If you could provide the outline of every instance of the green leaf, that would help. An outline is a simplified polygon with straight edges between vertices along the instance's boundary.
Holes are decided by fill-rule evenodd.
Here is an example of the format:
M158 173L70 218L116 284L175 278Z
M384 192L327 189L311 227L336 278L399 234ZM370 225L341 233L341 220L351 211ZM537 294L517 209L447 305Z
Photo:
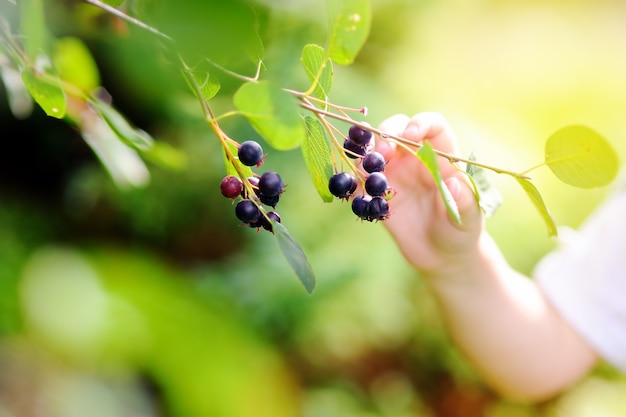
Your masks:
M301 282L304 286L308 293L312 293L316 284L316 279L313 270L302 249L289 233L285 226L278 222L273 222L273 230L277 239L280 249L291 267Z
M530 181L523 178L515 177L518 182L522 187L525 191L535 206L538 210L544 221L548 229L548 234L551 236L557 236L557 229L554 221L552 217L545 204L541 195L537 189Z
M309 79L315 86L313 94L316 97L323 100L327 100L330 91L332 86L333 72L332 61L327 59L325 50L321 46L313 44L307 44L303 49L301 59L302 64Z
M295 148L300 145L306 134L303 122L300 116L295 98L270 81L263 81L259 82L250 82L241 86L234 96L234 104L243 114L257 131L267 141L269 145L279 150L287 150Z
M467 163L466 172L468 175L472 184L475 193L478 197L479 206L480 206L486 218L491 217L502 203L502 196L496 188L492 186L487 176L486 170L481 167ZM476 160L472 153L469 158L470 162Z
M83 92L88 93L97 88L100 84L100 75L96 64L89 50L82 40L74 37L67 37L56 40L53 60L54 64L63 80L81 89Z
M58 76L54 73L52 68L47 63L48 61L46 57L42 56L37 60L44 63L36 63L36 69L26 68L22 71L22 79L28 92L44 111L49 116L61 119L65 116L66 110L66 97L62 87L61 81Z
M438 165L437 156L429 142L425 142L423 146L417 151L417 156L427 168L431 174L442 198L448 212L451 217L457 224L461 224L461 218L455 201L450 192L445 184Z
M358 54L368 37L371 23L371 12L369 0L327 0L327 5L329 13L329 26L331 29L328 47L328 53L330 58L339 65L348 65L352 63Z
M563 127L548 138L545 145L545 163L560 180L570 185L583 188L589 188L605 186L614 180L618 173L619 163L617 154L608 141L602 136L588 127L577 125Z
M129 146L142 151L150 149L153 145L154 140L149 134L141 130L133 128L125 118L114 108L108 104L100 100L95 100L91 102L102 117L119 138L121 140Z
M209 100L213 98L219 91L221 87L219 79L213 74L208 71L197 71L191 70L187 72L190 76L193 76L195 81L205 100ZM187 76L184 77L188 84L192 92L197 96L196 89L191 83Z
M330 148L322 125L317 119L311 116L305 117L306 136L302 144L302 152L309 173L316 189L324 202L331 202L335 199L328 189L328 182L333 173L332 157Z

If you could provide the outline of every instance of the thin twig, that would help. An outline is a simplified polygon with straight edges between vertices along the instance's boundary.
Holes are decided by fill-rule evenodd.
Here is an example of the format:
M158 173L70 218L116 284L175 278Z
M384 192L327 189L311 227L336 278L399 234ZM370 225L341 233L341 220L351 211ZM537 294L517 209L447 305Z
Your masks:
M173 38L153 27L140 20L133 17L116 8L109 5L98 0L84 0L84 1L109 13L136 26L148 31L162 38L171 42L174 42Z

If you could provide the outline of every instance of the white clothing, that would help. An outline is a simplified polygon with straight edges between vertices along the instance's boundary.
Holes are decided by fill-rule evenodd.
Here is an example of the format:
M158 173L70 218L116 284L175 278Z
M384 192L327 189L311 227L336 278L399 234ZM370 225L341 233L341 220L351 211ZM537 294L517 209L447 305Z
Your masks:
M600 356L620 370L626 373L626 188L623 184L587 219L578 232L567 230L566 236L559 248L545 257L538 265L533 274L539 285L557 309L566 319L594 348Z

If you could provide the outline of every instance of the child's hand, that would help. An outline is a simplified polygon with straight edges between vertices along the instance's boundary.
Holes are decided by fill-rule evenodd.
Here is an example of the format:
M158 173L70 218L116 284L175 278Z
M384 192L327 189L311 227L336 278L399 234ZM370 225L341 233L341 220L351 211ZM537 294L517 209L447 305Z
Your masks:
M483 229L483 217L466 174L462 172L445 158L439 158L440 171L459 208L462 224L457 224L450 218L430 173L415 155L392 142L377 137L376 150L383 154L388 162L385 172L391 186L397 193L390 203L391 215L384 223L395 239L405 256L417 269L426 274L441 275L450 266L454 271L454 264L470 261L477 249L479 237ZM389 118L380 125L380 130L420 143L426 140L430 142L434 149L458 156L458 146L452 130L442 115L435 113L421 113L411 118L404 115L397 115Z

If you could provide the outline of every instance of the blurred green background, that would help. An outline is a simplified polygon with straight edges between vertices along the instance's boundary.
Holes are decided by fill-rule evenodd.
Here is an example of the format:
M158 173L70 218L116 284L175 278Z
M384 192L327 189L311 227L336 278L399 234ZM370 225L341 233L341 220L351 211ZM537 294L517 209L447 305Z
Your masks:
M357 222L345 202L323 203L310 182L299 150L279 152L270 149L263 169L280 171L288 186L278 208L284 223L306 252L319 280L315 293L307 295L281 255L272 235L237 225L231 202L219 195L219 183L225 172L219 145L203 120L198 104L154 38L76 1L49 2L46 24L55 36L77 36L89 46L114 105L134 124L186 154L187 168L171 171L149 164L150 180L143 187L117 187L75 129L35 108L30 116L15 119L8 107L5 86L0 91L0 122L3 147L0 160L0 416L186 416L421 417L622 416L626 412L625 379L605 365L560 397L537 406L498 399L481 381L448 340L427 287L408 266L381 225ZM480 161L519 171L542 162L544 140L566 124L586 124L607 137L623 158L626 152L624 113L626 106L626 3L618 0L507 0L374 0L371 37L353 66L335 68L333 103L370 109L366 120L374 126L395 113L442 112L454 127L465 153L474 152ZM296 88L307 88L298 60L304 43L325 43L324 1L266 1L260 14L268 75ZM505 198L501 207L487 224L513 266L529 274L538 260L555 245L525 194L511 179L494 175L491 179ZM545 167L532 174L558 224L577 227L610 189L580 190L559 183ZM241 119L229 119L223 126L233 138L261 140ZM216 109L227 109L236 84L223 77L223 93L213 101ZM17 5L0 0L0 13L10 19Z

